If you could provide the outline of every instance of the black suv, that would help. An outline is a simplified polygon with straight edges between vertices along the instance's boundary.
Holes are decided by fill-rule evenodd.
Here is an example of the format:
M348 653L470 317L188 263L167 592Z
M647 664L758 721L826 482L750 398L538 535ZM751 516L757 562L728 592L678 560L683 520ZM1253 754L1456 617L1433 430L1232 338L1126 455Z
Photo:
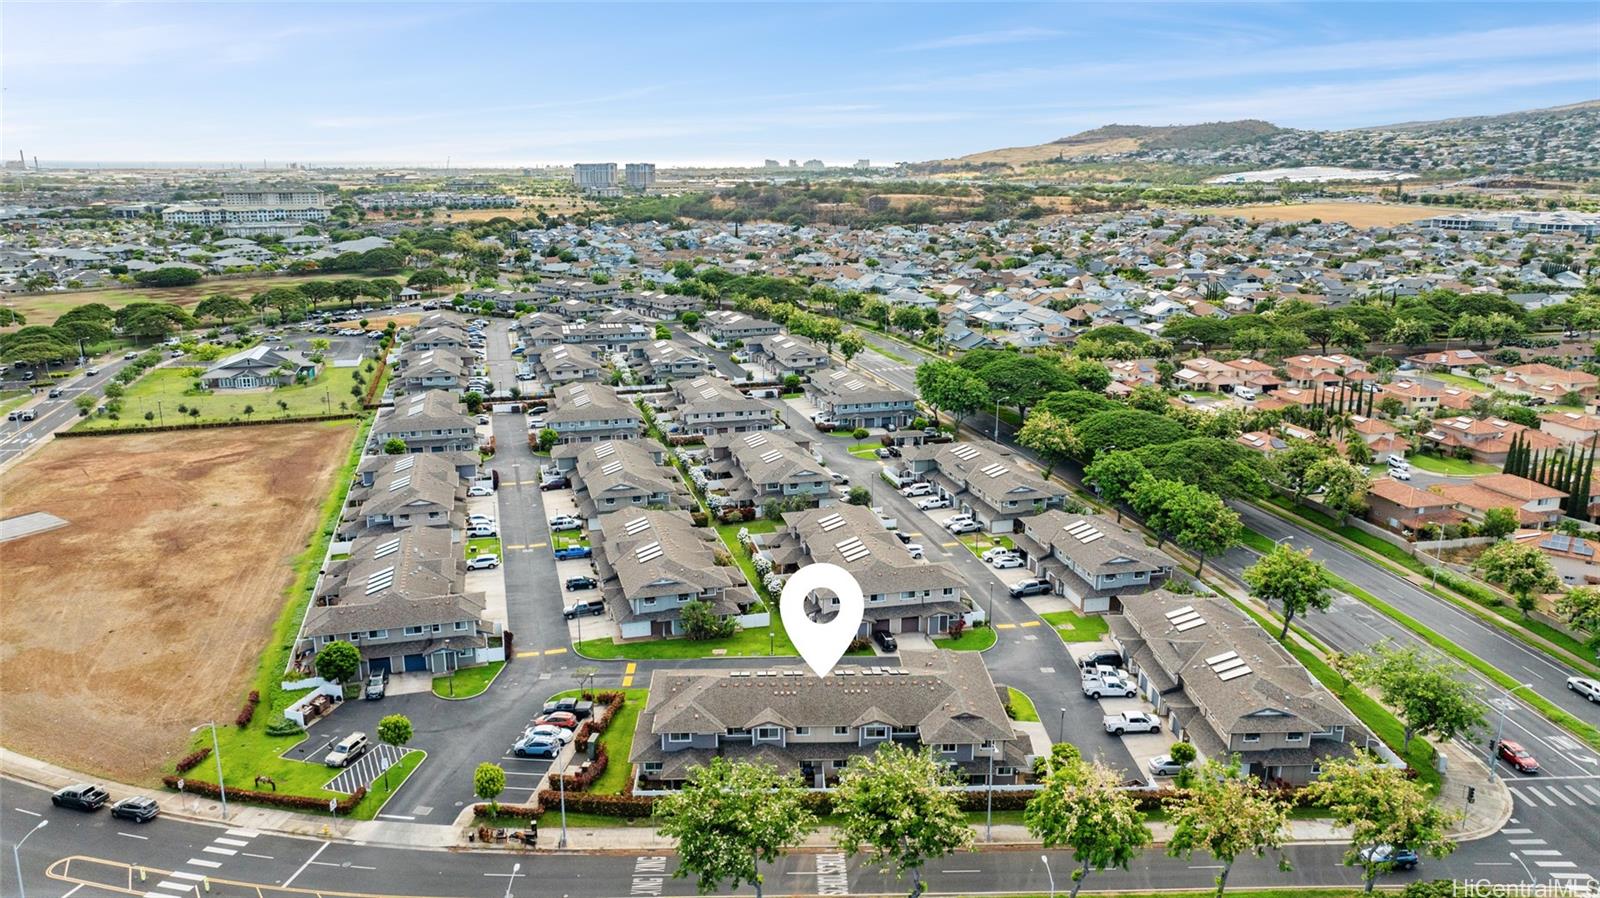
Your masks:
M148 797L139 796L124 799L112 805L111 816L115 818L130 820L137 823L149 822L159 815L160 809L156 801Z
M574 591L579 590L587 590L596 588L598 584L596 578L585 576L568 578L565 583L566 589Z
M885 630L874 630L871 637L884 652L893 652L897 650L897 641L891 633Z
M105 804L109 797L108 792L99 786L87 784L77 784L57 790L52 796L52 804L57 807L67 807L87 811L96 811Z

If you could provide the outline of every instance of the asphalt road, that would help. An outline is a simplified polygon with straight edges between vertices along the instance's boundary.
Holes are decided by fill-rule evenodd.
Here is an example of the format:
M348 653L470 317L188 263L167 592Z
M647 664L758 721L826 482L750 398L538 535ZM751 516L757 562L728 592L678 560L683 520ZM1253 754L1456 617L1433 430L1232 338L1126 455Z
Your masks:
M16 421L0 421L0 463L7 462L27 451L53 431L79 416L74 402L78 396L88 392L98 396L103 394L104 386L129 362L118 355L91 362L88 367L99 367L99 374L80 373L59 383L64 395L55 399L46 398L46 391L39 391L39 398L18 409L29 408L35 412L36 418L32 422Z

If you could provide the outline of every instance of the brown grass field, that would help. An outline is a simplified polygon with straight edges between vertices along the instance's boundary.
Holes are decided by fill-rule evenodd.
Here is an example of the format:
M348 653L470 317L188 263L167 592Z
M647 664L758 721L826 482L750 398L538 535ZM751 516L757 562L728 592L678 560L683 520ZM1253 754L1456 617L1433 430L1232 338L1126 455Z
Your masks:
M99 290L17 295L6 299L5 304L24 315L29 325L53 323L56 318L73 308L90 303L103 303L114 309L140 301L172 303L186 307L194 307L202 298L223 292L244 299L264 290L279 286L292 286L310 280L335 280L352 277L348 274L311 274L206 279L197 284L185 287L163 288L121 287Z
M232 723L293 578L293 560L307 545L335 471L349 450L354 430L348 423L224 428L191 432L56 440L0 479L0 512L6 517L43 510L69 521L62 527L0 544L0 697L0 744L34 757L134 784L152 784L190 742L189 728L209 720Z
M1321 202L1320 203L1266 204L1226 207L1214 207L1191 211L1226 217L1244 217L1252 221L1266 221L1305 222L1318 217L1325 222L1344 222L1354 227L1386 227L1415 221L1439 214L1439 209L1429 206L1369 203Z

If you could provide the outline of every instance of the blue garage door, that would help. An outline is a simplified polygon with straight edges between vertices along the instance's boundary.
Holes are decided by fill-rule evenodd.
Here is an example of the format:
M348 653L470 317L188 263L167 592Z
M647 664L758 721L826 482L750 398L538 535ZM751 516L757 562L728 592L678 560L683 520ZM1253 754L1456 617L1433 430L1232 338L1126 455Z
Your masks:
M373 658L369 662L369 667L370 673L374 675L381 674L386 674L391 672L391 659L388 657Z
M421 654L411 654L405 656L405 672L425 672L429 670L426 656Z

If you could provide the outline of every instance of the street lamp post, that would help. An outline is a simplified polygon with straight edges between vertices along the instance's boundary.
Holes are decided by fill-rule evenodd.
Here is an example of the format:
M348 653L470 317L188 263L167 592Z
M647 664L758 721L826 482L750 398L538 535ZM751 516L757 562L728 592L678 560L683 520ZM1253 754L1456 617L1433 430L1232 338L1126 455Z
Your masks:
M1049 894L1050 898L1054 898L1055 894L1055 885L1052 872L1048 861L1048 856L1041 854L1041 860L1043 863L1049 879Z
M564 787L565 771L570 760L570 755L568 761L563 763L562 769L558 775L558 784L560 795L561 833L557 847L563 849L567 847L567 825L565 805L565 792Z
M1060 709L1060 717L1058 727L1058 738L1056 741L1059 743L1064 742L1064 736L1065 718L1068 710L1064 707Z
M511 873L508 877L508 883L504 898L512 898L512 889L516 878L520 871L520 862L513 864L513 869Z
M986 805L986 830L985 841L992 842L992 810L994 767L994 753L998 748L991 748L989 756Z
M216 765L218 789L221 802L221 814L223 821L227 820L227 803L224 778L216 727L214 721L191 728L191 733L198 732L201 728L210 727L213 743L213 753Z
M1001 397L996 397L995 402L994 427L993 438L995 442L999 443L1000 417L1000 411Z
M1274 546L1279 546L1287 542L1295 539L1295 535L1292 534L1274 541Z
M48 825L48 819L41 819L33 828L13 845L14 861L18 880L19 898L26 898L22 867L20 861L20 849L23 843L33 834Z
M1497 763L1495 757L1495 753L1502 739L1504 726L1509 708L1502 706L1495 737L1490 745L1487 756L1487 761L1492 781L1497 780ZM1534 685L1530 682L1520 684L1507 690L1508 706L1510 697L1518 690L1525 688L1530 688Z

